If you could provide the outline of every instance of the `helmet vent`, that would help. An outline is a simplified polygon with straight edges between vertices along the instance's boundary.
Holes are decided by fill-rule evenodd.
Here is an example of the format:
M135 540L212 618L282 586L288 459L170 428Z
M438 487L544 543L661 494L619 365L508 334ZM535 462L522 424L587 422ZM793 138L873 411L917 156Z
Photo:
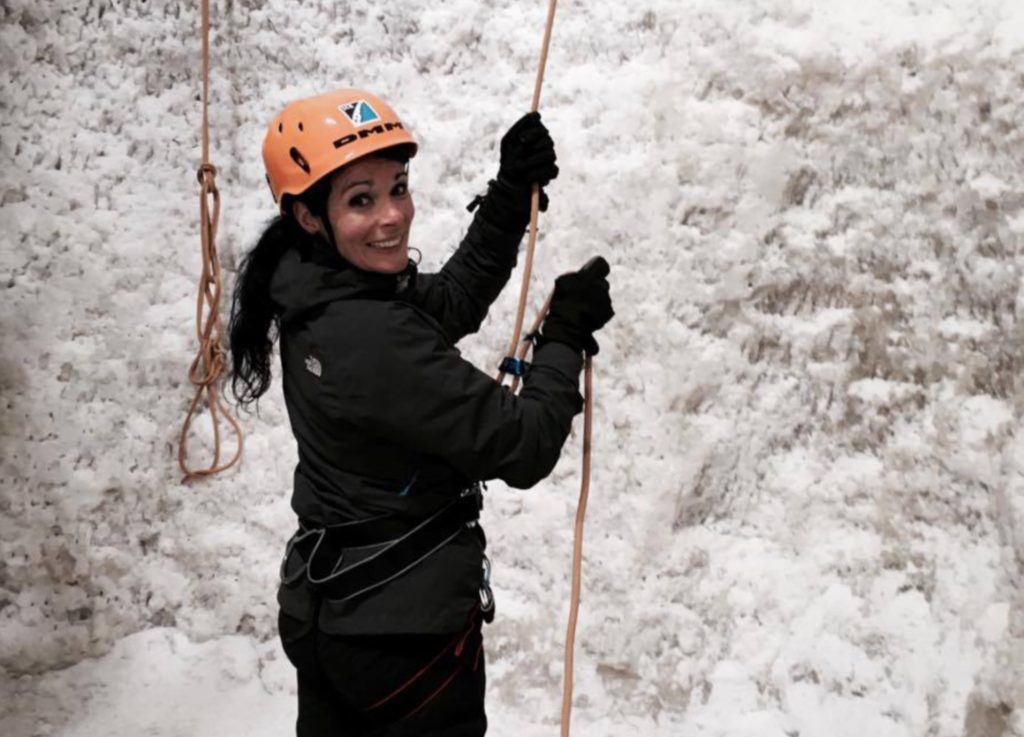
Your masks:
M296 147L292 147L289 152L292 159L306 174L310 174L311 170L310 166Z
M279 133L283 133L283 123L279 123L278 129Z
M302 122L299 122L298 124L298 128L300 132L304 131L304 127Z

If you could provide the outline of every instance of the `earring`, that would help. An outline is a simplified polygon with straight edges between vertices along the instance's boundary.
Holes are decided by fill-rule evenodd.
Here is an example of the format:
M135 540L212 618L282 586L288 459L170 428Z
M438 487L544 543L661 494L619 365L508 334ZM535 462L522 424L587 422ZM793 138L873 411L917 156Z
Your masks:
M412 247L407 248L410 252L415 251L417 258L413 261L418 267L422 260L422 253L419 248Z

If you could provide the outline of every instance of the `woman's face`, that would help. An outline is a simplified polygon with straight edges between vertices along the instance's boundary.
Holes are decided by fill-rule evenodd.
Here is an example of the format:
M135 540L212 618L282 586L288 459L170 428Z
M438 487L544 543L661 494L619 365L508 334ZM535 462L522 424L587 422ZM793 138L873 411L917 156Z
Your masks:
M336 174L332 182L327 204L327 218L333 229L338 250L344 259L358 268L366 271L386 273L399 273L408 266L408 247L409 231L415 212L412 196L408 188L408 175L404 164L384 158L366 158L349 165Z

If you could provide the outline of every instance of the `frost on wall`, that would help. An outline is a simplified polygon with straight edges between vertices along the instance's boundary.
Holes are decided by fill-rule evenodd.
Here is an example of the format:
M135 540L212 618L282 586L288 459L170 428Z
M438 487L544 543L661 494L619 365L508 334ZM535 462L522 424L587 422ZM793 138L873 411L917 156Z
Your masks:
M977 656L991 663L997 712L1020 700L1020 670L1007 669L1011 653L1020 661L1020 640L1000 640L996 633L1022 614L1011 588L1021 573L1020 551L1004 544L1021 525L1019 500L1014 514L1005 514L1013 433L1020 420L1020 345L1016 311L1020 285L1024 203L1020 175L1024 153L1018 71L988 45L926 51L913 46L881 49L853 69L836 54L792 55L789 37L760 35L752 52L746 38L725 54L687 110L693 119L729 104L731 130L716 134L711 155L680 157L676 231L692 247L692 272L678 275L678 295L697 281L700 297L676 297L673 313L689 330L688 353L699 357L673 407L691 418L684 436L690 453L675 507L675 523L684 538L718 530L771 541L770 559L749 562L791 576L790 558L809 567L795 583L769 575L741 597L731 576L722 581L714 561L723 541L714 532L677 579L681 602L705 622L759 620L754 630L788 631L795 641L760 652L760 665L730 636L709 656L704 638L702 657L739 663L720 679L729 690L748 682L761 693L785 672L792 682L774 697L808 720L826 704L855 704L884 683L891 689L891 707L879 717L875 703L863 709L878 734L900 723L956 730L963 716L939 696L972 688L962 660ZM936 672L923 680L928 699L914 704L898 676L877 669L888 659L929 664ZM980 654L963 652L958 629L963 618L989 620ZM703 667L686 664L684 682L708 683ZM663 679L681 666L666 661ZM771 64L782 53L788 64Z
M3 499L0 611L3 629L0 663L19 672L68 663L109 647L111 640L146 625L173 625L183 604L196 608L200 622L232 615L242 630L253 617L240 605L236 616L212 609L225 598L237 597L233 582L215 574L225 563L204 563L211 551L204 542L222 508L242 509L245 481L226 484L219 491L181 486L175 460L175 439L191 394L185 374L195 348L192 327L198 260L195 166L198 162L197 35L191 3L7 3L3 10L2 208L5 240L2 261L6 308L2 316L2 469ZM231 560L230 521L242 522L233 510L227 528L216 530L219 560ZM283 464L278 474L265 470L263 483L280 498L288 477ZM272 553L246 552L246 563L270 576ZM230 129L231 107L221 103L213 120L218 132ZM222 166L220 184L229 198L237 167ZM223 255L233 257L231 230L220 237ZM207 509L194 519L191 509ZM259 439L249 452L260 453Z
M864 734L995 734L1024 725L1024 609L1019 592L1024 555L1020 365L1024 156L1020 24L1009 3L859 3L856 9L762 0L732 3L567 3L560 12L542 106L563 166L543 226L537 284L599 252L609 257L618 318L606 331L598 364L598 429L579 673L584 707L686 714L695 726L752 718L763 734L812 729L830 714L848 713ZM198 19L192 3L9 2L1 9L0 276L7 307L0 316L0 665L17 674L75 662L141 627L174 625L198 640L236 631L272 638L275 563L292 523L287 504L293 448L277 387L250 418L245 467L207 485L182 487L174 459L176 435L191 395L186 381L197 270ZM263 124L283 101L332 86L366 85L395 101L423 145L412 169L425 267L440 264L467 223L462 206L494 175L497 137L528 105L542 12L526 3L215 3L212 146L225 202L219 247L229 271L271 213L258 157ZM499 699L526 706L556 683L570 524L579 449L571 443L552 479L529 495L493 488L486 513L502 614L487 635ZM501 353L516 298L509 288L465 353L484 367Z

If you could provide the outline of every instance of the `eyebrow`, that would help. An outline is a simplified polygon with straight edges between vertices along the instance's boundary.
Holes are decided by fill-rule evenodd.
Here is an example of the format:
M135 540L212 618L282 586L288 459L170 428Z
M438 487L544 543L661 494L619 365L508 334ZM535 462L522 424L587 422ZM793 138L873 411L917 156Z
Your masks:
M370 186L373 182L370 180L357 180L344 186L341 192L346 192L355 186L364 185ZM396 174L395 179L396 180L404 176L408 176L408 172L403 170Z

